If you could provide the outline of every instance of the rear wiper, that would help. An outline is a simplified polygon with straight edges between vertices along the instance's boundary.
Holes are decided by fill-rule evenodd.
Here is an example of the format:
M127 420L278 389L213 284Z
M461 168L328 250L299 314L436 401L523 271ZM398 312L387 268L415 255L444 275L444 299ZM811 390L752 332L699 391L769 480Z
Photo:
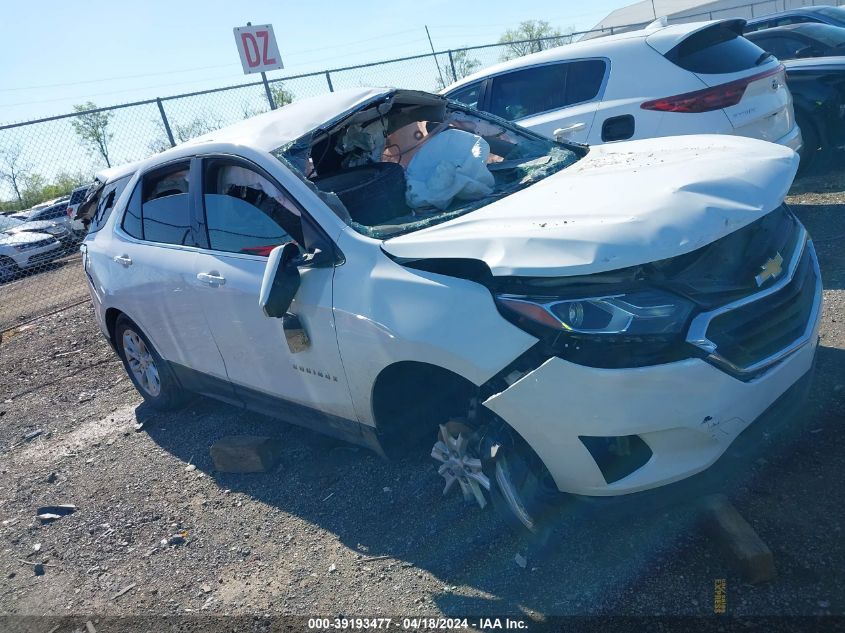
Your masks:
M769 58L774 58L773 54L769 52L763 52L756 60L754 65L757 66L761 65L761 64Z

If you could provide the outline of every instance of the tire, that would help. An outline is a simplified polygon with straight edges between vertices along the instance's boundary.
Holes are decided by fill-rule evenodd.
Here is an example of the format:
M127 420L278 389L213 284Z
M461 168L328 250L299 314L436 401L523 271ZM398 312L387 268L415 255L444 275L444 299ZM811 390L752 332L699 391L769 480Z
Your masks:
M558 490L549 472L539 457L523 439L508 427L502 426L498 431L488 437L482 450L485 454L484 469L491 481L490 496L493 507L502 520L517 532L527 531L537 535L545 535L555 525L561 506L568 496Z
M521 534L547 535L558 514L558 510L566 496L558 491L542 461L521 437L499 420L494 428L475 429L462 420L452 420L441 426L431 454L441 465L438 471L447 482L444 494L457 483L468 503L486 507L488 501L506 525Z
M803 142L803 147L800 156L799 173L804 174L808 173L816 162L820 151L821 140L817 128L810 118L805 114L796 112L796 122L801 130Z
M163 411L175 409L186 400L186 393L175 378L168 364L164 361L138 326L122 314L117 320L114 330L114 338L115 346L122 361L126 372L136 389L148 405L157 410Z
M10 258L4 256L0 256L0 284L11 280L18 276L21 272L16 263Z

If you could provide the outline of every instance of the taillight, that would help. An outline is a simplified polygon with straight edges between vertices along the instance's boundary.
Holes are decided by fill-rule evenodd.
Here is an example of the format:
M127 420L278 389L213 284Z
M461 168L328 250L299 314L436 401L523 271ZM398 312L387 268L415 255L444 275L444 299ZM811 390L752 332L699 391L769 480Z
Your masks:
M764 78L781 73L785 68L780 64L777 68L723 84L700 90L648 101L641 104L641 109L669 112L690 113L699 113L712 111L736 105L740 102L749 84Z
M66 213L68 217L72 217L72 215L73 207L68 207L66 211Z

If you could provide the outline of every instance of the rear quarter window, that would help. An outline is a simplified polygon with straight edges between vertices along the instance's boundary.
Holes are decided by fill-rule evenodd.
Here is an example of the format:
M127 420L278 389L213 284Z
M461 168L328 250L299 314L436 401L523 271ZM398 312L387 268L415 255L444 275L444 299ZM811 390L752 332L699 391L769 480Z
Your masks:
M763 51L760 47L728 28L716 28L710 27L691 35L666 53L665 57L677 66L694 73L707 74L723 74L734 73L754 68Z

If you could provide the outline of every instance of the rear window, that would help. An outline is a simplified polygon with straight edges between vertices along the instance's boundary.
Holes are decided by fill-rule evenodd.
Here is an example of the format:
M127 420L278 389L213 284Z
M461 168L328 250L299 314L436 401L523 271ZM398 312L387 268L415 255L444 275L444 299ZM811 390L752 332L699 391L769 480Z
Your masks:
M669 61L690 72L705 74L721 74L734 73L755 68L763 50L725 25L718 25L713 27L706 28L688 37L669 51L665 56Z

